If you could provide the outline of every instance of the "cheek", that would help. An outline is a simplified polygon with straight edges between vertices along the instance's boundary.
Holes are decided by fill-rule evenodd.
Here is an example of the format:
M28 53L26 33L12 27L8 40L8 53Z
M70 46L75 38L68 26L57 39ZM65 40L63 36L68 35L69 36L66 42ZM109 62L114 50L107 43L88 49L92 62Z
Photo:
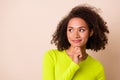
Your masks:
M86 40L89 38L89 34L87 33L83 34L81 34L81 38L82 38Z
M70 37L70 36L71 35L67 34L67 38L69 41Z
M71 34L67 33L67 38L70 43L70 39L71 40L73 36Z

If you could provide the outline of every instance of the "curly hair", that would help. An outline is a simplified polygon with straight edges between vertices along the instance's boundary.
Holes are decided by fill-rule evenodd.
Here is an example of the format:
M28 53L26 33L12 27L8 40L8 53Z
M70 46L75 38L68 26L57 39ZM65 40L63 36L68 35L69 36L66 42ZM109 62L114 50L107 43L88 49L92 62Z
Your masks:
M108 39L106 33L109 33L109 31L107 27L106 23L103 19L98 13L96 8L94 7L83 5L79 5L73 8L72 9L67 16L66 16L61 20L57 26L57 28L55 32L52 36L53 37L51 41L51 45L52 44L54 43L57 47L58 50L61 51L65 49L68 49L70 46L70 44L67 38L67 27L69 20L75 17L82 18L87 24L91 32L92 29L93 31L93 35L90 37L89 38L86 44L86 49L90 49L95 51L97 52L98 50L105 49L105 45L108 43Z

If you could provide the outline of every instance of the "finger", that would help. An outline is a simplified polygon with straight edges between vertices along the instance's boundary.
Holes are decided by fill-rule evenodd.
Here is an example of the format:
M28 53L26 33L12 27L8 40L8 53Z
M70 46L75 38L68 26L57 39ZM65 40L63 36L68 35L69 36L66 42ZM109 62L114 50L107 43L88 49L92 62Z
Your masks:
M75 51L76 51L76 54L82 55L82 52L80 47L77 47Z
M74 52L75 54L73 55L79 59L83 58L82 57L81 47L80 49L80 47L76 47L74 48Z
M78 55L78 58L81 59L82 57L82 55Z
M82 54L77 54L79 53L75 54L74 53L74 57L78 58L78 59L82 58Z

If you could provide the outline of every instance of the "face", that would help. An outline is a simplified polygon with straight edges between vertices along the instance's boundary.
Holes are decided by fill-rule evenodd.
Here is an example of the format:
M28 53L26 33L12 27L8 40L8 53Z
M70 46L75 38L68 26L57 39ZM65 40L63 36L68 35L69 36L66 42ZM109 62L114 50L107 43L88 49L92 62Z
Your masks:
M67 30L67 36L68 40L71 45L71 47L86 47L86 44L90 35L90 32L87 24L83 19L75 17L75 18L70 19L68 23Z

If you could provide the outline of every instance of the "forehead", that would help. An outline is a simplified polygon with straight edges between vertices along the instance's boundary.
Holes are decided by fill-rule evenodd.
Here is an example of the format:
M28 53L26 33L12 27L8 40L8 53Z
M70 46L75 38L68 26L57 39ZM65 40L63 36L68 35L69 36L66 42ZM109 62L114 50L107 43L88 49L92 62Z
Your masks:
M82 26L87 27L88 26L86 22L84 22L86 21L81 18L75 17L73 18L71 18L68 23L68 27L81 27Z

